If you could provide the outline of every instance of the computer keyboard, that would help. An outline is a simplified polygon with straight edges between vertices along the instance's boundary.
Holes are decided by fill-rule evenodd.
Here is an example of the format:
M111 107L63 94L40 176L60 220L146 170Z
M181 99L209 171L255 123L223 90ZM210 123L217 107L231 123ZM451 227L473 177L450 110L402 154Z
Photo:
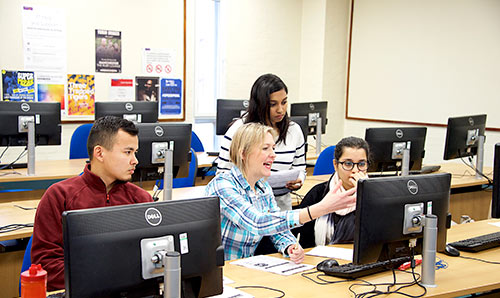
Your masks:
M461 251L476 252L484 250L491 248L500 246L500 232L492 233L463 240L451 243L447 243Z
M388 270L399 267L402 264L411 260L412 257L406 256L404 257L400 257L384 261L358 265L358 264L349 263L341 265L329 267L321 267L319 263L316 269L325 273L325 274L341 278L353 279L364 276Z

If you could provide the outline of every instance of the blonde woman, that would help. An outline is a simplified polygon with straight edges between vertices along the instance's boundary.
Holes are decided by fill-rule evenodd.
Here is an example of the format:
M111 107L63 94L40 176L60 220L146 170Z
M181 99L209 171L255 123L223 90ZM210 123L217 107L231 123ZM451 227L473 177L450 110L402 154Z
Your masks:
M263 236L269 236L278 251L290 257L293 262L300 263L304 258L304 252L301 246L295 247L297 240L290 231L291 228L299 227L305 223L337 210L351 207L355 205L354 189L349 191L338 193L341 183L337 184L331 192L321 202L303 209L286 211L280 211L277 205L271 188L264 178L271 176L271 168L276 156L274 152L275 144L275 133L272 128L258 123L248 123L241 126L235 133L229 150L231 160L234 165L230 171L220 173L207 185L206 194L219 196L221 208L222 241L225 251L225 259L228 260L253 256L256 248Z

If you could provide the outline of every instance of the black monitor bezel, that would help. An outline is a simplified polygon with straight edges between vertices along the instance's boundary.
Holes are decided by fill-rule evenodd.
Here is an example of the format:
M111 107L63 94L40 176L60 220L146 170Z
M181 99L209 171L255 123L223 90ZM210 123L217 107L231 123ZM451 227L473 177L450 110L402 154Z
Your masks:
M309 117L309 112L319 112L322 119L321 128L321 134L326 134L326 126L328 122L327 116L327 112L328 102L326 101L318 101L316 102L308 102L292 103L290 106L290 116L305 116ZM316 127L310 125L308 135L316 135Z
M246 113L249 105L249 101L244 99L217 99L216 106L216 135L223 135L226 133L230 126L236 119L241 118L242 114Z
M485 136L486 122L487 114L480 114L478 115L456 117L452 117L448 118L443 159L447 160L477 155L478 145L477 140L473 146L466 146L467 132L470 129L479 129L479 136Z
M95 119L105 116L115 116L123 119L125 114L141 114L141 119L140 123L153 123L158 122L158 102L136 101L95 101Z

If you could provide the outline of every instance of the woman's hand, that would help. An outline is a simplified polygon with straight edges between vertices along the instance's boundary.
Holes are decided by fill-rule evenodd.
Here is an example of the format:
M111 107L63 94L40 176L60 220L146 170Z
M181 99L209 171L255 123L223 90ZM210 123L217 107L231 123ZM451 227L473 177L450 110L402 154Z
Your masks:
M291 261L292 261L297 264L302 263L304 259L305 255L303 248L302 248L299 243L288 246L287 250L288 254L290 257ZM294 247L297 246L297 248Z
M297 190L301 188L303 184L302 180L299 177L299 179L287 182L286 187L287 188L293 191Z
M349 178L349 180L352 184L354 189L356 190L357 188L357 184L360 179L364 178L368 178L367 174L365 172L359 171L357 172Z
M355 193L357 188L352 188L344 192L338 192L342 184L342 181L339 181L323 199L319 204L325 209L325 214L334 212L338 210L355 206L356 202L356 197Z

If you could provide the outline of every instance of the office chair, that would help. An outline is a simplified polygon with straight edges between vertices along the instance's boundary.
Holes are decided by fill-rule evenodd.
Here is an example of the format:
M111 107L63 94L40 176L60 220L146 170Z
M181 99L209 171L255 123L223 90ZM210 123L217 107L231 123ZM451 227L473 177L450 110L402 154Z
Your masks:
M198 164L197 160L196 153L192 147L191 150L191 161L189 165L188 177L180 178L174 178L173 181L173 188L190 187L194 186L197 170ZM157 180L158 189L163 189L163 180Z
M91 129L93 124L89 123L87 124L83 124L76 128L72 135L70 143L70 148L69 159L88 158L87 144L87 140Z
M201 141L197 135L194 131L192 131L191 142L191 148L194 149L195 152L205 152L204 147Z
M335 146L329 146L322 151L318 157L315 164L313 172L313 175L320 175L331 174L335 173L335 169L333 165Z
M21 273L29 269L31 265L31 254L32 240L33 236L31 236L25 250L23 261L21 269ZM21 276L20 274L19 281L19 296L21 296Z

